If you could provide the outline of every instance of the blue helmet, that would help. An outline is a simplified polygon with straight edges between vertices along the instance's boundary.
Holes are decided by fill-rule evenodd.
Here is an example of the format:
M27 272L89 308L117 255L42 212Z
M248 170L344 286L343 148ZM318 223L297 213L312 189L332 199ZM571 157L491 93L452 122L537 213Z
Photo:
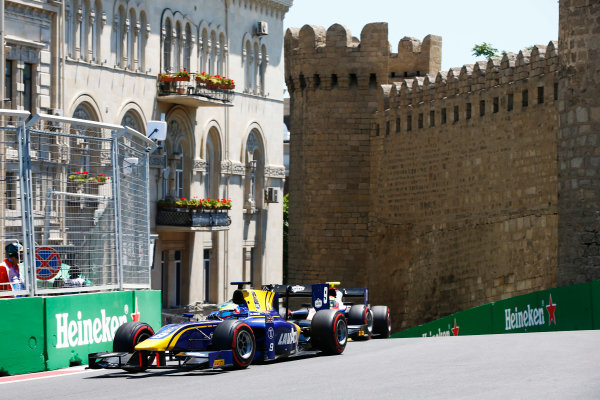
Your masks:
M217 312L218 317L221 319L226 319L232 317L235 313L239 313L240 311L238 305L232 302L226 302L220 306L218 311Z

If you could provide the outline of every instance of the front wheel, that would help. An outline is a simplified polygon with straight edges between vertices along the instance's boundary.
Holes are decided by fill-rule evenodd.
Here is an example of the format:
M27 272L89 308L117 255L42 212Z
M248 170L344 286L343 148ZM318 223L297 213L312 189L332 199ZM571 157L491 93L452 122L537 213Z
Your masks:
M346 319L342 313L337 310L331 309L318 311L314 316L311 322L311 342L314 347L328 354L340 354L344 351L348 337L348 332Z
M146 323L138 321L134 321L125 323L118 328L115 334L113 342L113 352L121 352L134 353L124 369L134 372L140 372L145 370L154 360L155 355L153 352L135 351L135 346L154 335L154 331L150 325Z
M381 338L386 338L390 337L391 333L391 321L389 309L387 306L374 306L373 309L374 320L373 327L373 333L377 335Z
M234 368L239 369L245 368L249 366L253 359L255 354L256 346L255 338L252 330L249 325L241 321L229 319L222 322L218 325L213 334L213 347L217 350L232 350L233 356Z

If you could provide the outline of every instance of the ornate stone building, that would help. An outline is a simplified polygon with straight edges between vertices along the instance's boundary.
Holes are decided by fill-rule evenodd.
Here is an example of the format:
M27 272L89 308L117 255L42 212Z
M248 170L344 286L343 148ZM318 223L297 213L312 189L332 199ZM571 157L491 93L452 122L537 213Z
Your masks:
M345 286L368 285L373 303L391 304L395 329L413 326L460 310L528 292L600 278L598 227L600 171L598 160L599 109L598 54L600 6L595 1L560 1L560 40L485 62L441 72L441 37L427 36L422 42L411 38L402 38L395 54L389 48L386 23L368 24L357 41L342 25L334 25L327 30L314 26L287 30L285 39L286 78L291 100L290 201L290 281L341 280Z
M282 281L282 200L263 196L267 188L282 191L284 179L282 140L283 95L281 85L283 74L283 19L293 0L211 0L195 1L73 0L6 0L0 9L2 51L0 55L3 107L127 125L145 134L147 121L164 119L168 127L167 138L152 156L150 200L152 215L156 215L156 201L168 197L232 199L229 226L182 226L152 222L152 232L157 234L151 287L163 290L163 303L165 307L201 302L222 302L231 296L229 281L250 280L256 285ZM227 92L200 87L194 80L194 75L201 72L235 79L236 89ZM158 73L183 71L192 72L192 81L165 85L157 79ZM52 174L52 166L40 173Z

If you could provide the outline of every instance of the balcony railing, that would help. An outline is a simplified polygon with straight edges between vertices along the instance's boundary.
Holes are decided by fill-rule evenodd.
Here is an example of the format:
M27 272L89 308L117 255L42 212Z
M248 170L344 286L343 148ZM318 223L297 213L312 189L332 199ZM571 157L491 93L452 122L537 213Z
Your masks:
M198 211L185 209L171 208L160 208L157 210L156 225L164 225L188 227L226 227L232 223L227 210L209 211Z
M212 106L231 106L235 93L233 88L227 89L210 83L206 83L196 80L196 74L191 73L188 78L176 78L172 77L164 78L159 77L157 81L157 91L159 101L195 106L205 105Z

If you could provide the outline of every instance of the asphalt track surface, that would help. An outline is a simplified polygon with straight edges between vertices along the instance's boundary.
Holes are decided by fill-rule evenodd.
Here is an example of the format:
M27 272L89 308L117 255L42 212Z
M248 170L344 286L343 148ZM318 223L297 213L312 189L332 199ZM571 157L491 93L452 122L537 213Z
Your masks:
M261 399L475 399L600 399L600 331L561 332L405 339L373 340L366 342L350 342L342 356L318 356L250 366L247 370L233 371L155 371L133 374L112 370L88 370L78 367L53 372L50 376L34 374L0 378L0 399L26 399L159 399L163 398L230 399L248 398Z

